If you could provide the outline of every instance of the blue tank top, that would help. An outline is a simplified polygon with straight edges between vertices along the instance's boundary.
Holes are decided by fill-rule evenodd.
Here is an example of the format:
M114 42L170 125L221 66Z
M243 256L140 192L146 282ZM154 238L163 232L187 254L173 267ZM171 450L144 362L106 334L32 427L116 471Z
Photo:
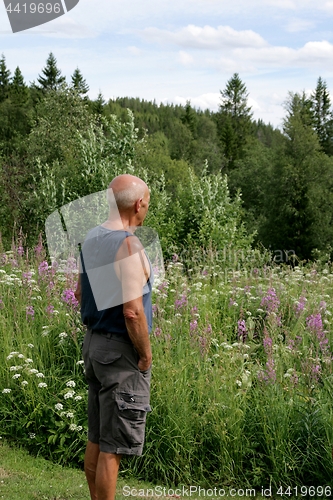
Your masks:
M123 335L125 339L129 340L123 312L122 295L122 287L113 265L118 251L125 238L134 236L133 234L124 230L111 230L98 225L89 232L82 246L80 257L81 261L81 316L83 324L96 331L117 333ZM152 294L153 270L149 259L146 254L150 268L150 276L143 288L143 306L150 334L152 328Z

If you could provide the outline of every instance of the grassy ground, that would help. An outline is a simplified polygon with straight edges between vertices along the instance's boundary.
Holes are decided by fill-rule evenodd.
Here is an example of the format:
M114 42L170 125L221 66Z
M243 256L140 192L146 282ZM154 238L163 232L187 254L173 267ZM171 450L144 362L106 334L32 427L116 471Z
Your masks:
M39 457L33 457L21 448L9 446L6 442L0 441L0 499L17 500L90 500L86 480L82 471L59 466ZM144 483L139 483L131 478L131 480L119 477L116 500L123 500L137 498L155 498L163 500L167 498L179 498L178 495L172 495L172 488L163 492L159 487ZM212 496L208 493L199 495L192 494L181 497L196 500L208 498L214 499L219 498L232 498L236 500L248 498L269 498L273 499L292 498L272 495L272 497L262 495L259 488L255 494L245 490L238 495L236 491L225 488L225 496Z

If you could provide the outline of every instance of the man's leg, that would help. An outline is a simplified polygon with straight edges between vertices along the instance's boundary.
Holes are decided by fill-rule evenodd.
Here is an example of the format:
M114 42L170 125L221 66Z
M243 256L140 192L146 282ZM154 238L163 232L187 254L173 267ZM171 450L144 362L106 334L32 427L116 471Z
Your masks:
M97 496L95 482L98 459L100 452L99 448L99 444L93 443L90 441L88 441L85 454L84 465L84 469L89 488L90 492L91 500L97 500L98 498Z
M98 458L96 473L96 491L98 500L114 500L115 498L118 473L121 455L115 454L110 453L100 452Z

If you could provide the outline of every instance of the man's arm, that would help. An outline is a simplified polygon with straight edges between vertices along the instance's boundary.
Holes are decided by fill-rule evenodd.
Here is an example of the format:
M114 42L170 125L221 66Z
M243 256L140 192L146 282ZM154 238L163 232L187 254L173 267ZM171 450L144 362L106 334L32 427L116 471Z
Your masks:
M79 265L79 269L78 280L76 290L75 289L74 295L77 301L81 304L81 276L80 267Z
M117 255L117 262L122 285L123 297L123 311L127 330L130 338L139 356L138 368L142 371L146 370L150 367L152 360L152 355L148 330L147 320L145 315L142 298L143 286L146 281L146 271L143 267L142 257L141 253L143 249L141 244L136 237L128 237L123 243Z

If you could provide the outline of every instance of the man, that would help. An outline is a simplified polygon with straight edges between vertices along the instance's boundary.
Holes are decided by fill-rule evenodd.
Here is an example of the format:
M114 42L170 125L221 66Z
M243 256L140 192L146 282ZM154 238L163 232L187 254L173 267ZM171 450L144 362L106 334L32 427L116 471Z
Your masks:
M152 356L149 335L152 324L151 289L152 271L150 263L139 240L134 234L135 228L142 225L148 210L150 196L148 186L136 176L124 174L114 178L110 184L108 193L114 198L118 209L114 210L111 200L108 221L90 231L82 247L79 279L75 294L81 305L81 318L87 329L83 347L83 356L89 389L88 402L88 439L84 466L92 500L114 500L119 464L122 455L141 455L143 446L146 412L149 411L150 371Z

